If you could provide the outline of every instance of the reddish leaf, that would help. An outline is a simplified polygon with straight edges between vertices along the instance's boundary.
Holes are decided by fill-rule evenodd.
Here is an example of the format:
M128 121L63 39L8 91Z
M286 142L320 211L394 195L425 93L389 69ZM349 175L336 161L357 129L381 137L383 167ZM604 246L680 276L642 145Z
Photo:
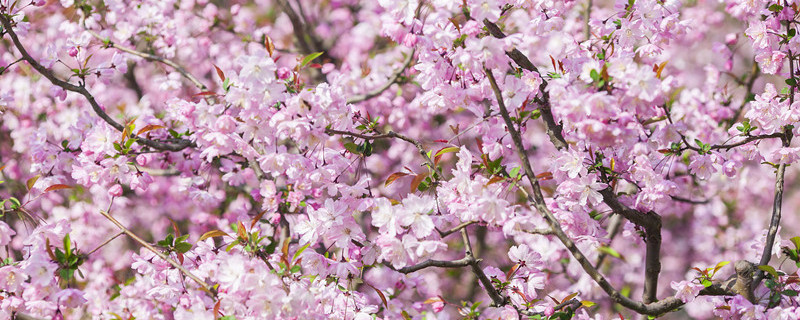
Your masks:
M579 294L576 292L574 293L573 293L564 298L561 302L562 303L563 303L570 300L571 299L577 296Z
M422 303L426 304L430 304L440 302L444 302L444 300L440 297L442 296L436 296L427 299Z
M167 219L171 222L173 229L176 238L181 236L180 230L179 229L176 223L173 219L169 218Z
M428 175L428 173L422 173L424 174L419 174L414 177L411 183L410 190L411 193L415 192L420 184Z
M62 184L54 184L45 189L44 192L48 192L56 190L67 189L73 188L73 187L68 185Z
M251 224L251 229L254 227L255 223L259 221L267 211L268 210L264 210L260 212L252 219Z
M248 239L246 231L244 225L243 225L240 220L238 223L237 221L237 234L239 238L244 239Z
M274 52L275 48L274 44L272 40L269 36L265 36L265 48L266 48L268 52L270 57L272 57Z
M289 245L291 241L291 238L287 238L284 242L281 250L282 254L281 259L285 264L286 266L290 266L291 264L288 259L289 251L288 253L289 247Z
M494 175L486 184L486 186L488 186L495 183L505 180L505 178L500 176Z
M166 128L167 127L160 125L148 125L144 127L137 132L137 135L142 135L142 134L153 130L162 129Z
M388 308L388 301L383 292L370 284L365 282L368 286L374 289L375 291L379 296L383 303L385 308Z
M51 246L49 242L49 238L46 238L46 244L47 252L50 257L53 261L56 261L57 259L52 250Z
M202 241L208 238L214 237L225 236L229 236L230 238L230 235L229 235L223 231L219 230L213 230L205 233L198 239L198 242Z
M213 311L213 315L215 320L218 319L218 315L221 313L219 313L220 305L221 300L217 300L217 301L214 306Z
M516 265L512 266L506 274L506 278L509 279L516 271L519 267L519 264L514 264Z
M551 172L546 172L536 175L537 179L544 181L553 179L553 176Z
M216 70L217 74L221 80L222 81L224 82L226 78L223 71L217 66L215 64L214 66Z
M389 185L399 178L406 176L410 175L409 174L401 172L397 172L393 173L387 178L385 182L385 186L387 186Z
M176 252L177 258L180 264L182 265L184 262L184 257L182 253L178 252Z
M210 91L205 91L198 93L193 96L203 96L216 95L216 92Z

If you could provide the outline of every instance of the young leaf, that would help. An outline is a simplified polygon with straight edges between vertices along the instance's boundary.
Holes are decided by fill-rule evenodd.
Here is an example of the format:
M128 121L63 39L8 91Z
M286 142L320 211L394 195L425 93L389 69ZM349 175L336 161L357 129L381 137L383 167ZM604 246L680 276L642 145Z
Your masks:
M31 190L32 188L40 177L40 175L37 175L27 180L26 185L28 190Z
M271 38L267 35L265 37L265 47L268 52L269 56L272 57L274 52L275 48L274 44Z
M214 65L216 72L221 81L225 82L226 78L224 74L224 73L218 66Z
M416 191L420 184L428 175L428 173L423 173L415 176L411 182L410 191L412 193Z
M230 235L229 235L223 231L219 230L213 230L205 233L196 241L199 242L209 238L214 237L226 236L230 237Z
M150 124L152 125L147 125L141 129L137 132L137 135L141 135L144 133L154 130L166 128L165 126L159 125L154 125Z
M323 54L323 52L315 52L317 53L308 54L310 55L304 57L301 62L300 65L301 68L304 67L310 62L317 58Z
M393 173L387 178L385 182L385 186L387 186L389 185L399 178L406 176L410 175L409 174L401 172L397 172Z

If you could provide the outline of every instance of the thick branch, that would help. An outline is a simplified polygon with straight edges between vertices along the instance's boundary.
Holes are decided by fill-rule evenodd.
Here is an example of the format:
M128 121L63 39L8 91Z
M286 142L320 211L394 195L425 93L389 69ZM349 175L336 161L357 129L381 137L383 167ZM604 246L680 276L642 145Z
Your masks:
M613 287L591 263L585 255L580 251L572 240L565 234L558 221L546 206L539 182L534 173L524 149L519 131L515 128L503 101L501 92L491 71L492 70L484 69L494 92L502 115L516 148L517 153L521 160L521 165L533 190L532 194L527 195L528 199L545 218L553 232L570 252L588 275L608 294L611 299L625 307L645 315L659 315L675 309L683 305L682 301L674 297L670 297L663 300L647 304L635 301L623 295Z
M12 28L12 25L5 15L0 15L0 21L24 60L28 62L34 69L55 85L60 87L66 90L78 93L84 96L90 104L97 115L107 123L120 132L124 131L125 126L112 119L103 109L88 90L83 85L79 86L59 79L49 70L35 60L27 51ZM159 150L175 151L179 151L194 145L191 141L182 139L175 143L152 140L141 137L131 134L130 138L136 138L137 143Z
M604 201L614 212L622 216L645 230L646 249L645 258L645 274L643 300L646 304L656 301L658 278L661 268L660 256L661 238L661 216L652 211L644 213L628 207L620 202L616 197L612 189L610 187L600 191Z

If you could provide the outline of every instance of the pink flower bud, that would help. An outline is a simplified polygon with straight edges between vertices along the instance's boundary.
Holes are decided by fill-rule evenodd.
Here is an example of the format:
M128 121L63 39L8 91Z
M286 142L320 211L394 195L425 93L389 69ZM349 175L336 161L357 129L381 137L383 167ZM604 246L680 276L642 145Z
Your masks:
M113 185L108 191L108 195L112 197L116 197L121 196L123 191L121 185L117 184Z

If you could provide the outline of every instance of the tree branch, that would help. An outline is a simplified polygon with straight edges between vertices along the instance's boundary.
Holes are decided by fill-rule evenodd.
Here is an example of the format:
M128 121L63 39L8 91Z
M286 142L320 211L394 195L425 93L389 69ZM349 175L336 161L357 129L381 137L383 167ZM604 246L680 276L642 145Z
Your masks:
M448 261L436 260L430 259L418 264L410 266L405 267L397 270L399 272L405 274L411 273L427 268L431 267L450 268L458 268L468 266L473 263L474 258L465 256L464 258L456 260Z
M524 149L519 131L515 128L503 101L501 92L493 75L489 69L483 68L495 94L500 111L521 160L521 165L533 190L532 194L526 195L538 212L543 215L553 231L554 235L560 240L584 270L601 288L615 302L627 308L646 315L659 315L677 308L685 304L680 300L674 297L670 297L660 301L649 303L638 302L624 296L612 286L592 264L569 237L565 234L558 221L546 206L539 182L534 173Z
M143 58L149 61L155 61L171 67L181 74L185 78L192 82L194 86L203 91L208 91L208 89L202 82L180 65L171 60L155 55L138 51L133 49L118 45L108 39L102 37L102 36L91 30L87 30L91 35L105 43L107 47L113 47L120 51Z
M338 130L330 129L326 129L325 132L330 135L338 134L340 135L349 136L366 140L370 140L389 139L396 138L407 142L413 144L417 148L419 153L425 160L431 168L433 170L437 171L441 177L441 172L439 172L431 158L428 155L426 150L419 141L404 135L391 131L385 134L367 135L359 133Z
M0 21L12 41L24 60L28 62L34 69L55 85L60 87L66 90L78 93L84 96L90 104L95 113L108 124L120 132L124 131L125 126L112 119L103 109L88 90L82 85L79 86L59 79L49 70L32 58L20 41L16 33L13 31L11 22L7 19L5 15L0 15ZM131 133L130 138L136 138L136 142L154 149L170 151L180 151L195 144L189 140L181 139L175 143L152 140L141 137Z
M546 131L551 141L558 150L565 149L568 145L563 136L563 129L562 125L556 122L552 114L549 94L546 90L548 83L542 76L542 82L538 88L542 96L540 103L541 116L545 124ZM515 62L524 69L538 73L541 77L541 73L535 65L521 52L515 48L505 53ZM484 18L483 22L490 34L496 38L505 38L506 36L496 24Z
M164 254L123 225L106 211L101 210L100 212L103 216L114 224L122 231L136 242L143 246L161 259L169 263L186 276L194 281L205 291L209 293L213 296L217 295L208 284L185 268L177 262Z
M444 238L451 234L459 231L473 224L478 223L478 221L469 221L460 224L453 228L446 231L439 231L437 228L437 231L442 239L443 238Z
M404 62L402 67L395 71L389 78L385 84L365 94L361 95L357 95L347 99L347 104L352 104L362 102L373 98L381 94L395 83L411 64L413 61L413 59L416 49L413 49Z

